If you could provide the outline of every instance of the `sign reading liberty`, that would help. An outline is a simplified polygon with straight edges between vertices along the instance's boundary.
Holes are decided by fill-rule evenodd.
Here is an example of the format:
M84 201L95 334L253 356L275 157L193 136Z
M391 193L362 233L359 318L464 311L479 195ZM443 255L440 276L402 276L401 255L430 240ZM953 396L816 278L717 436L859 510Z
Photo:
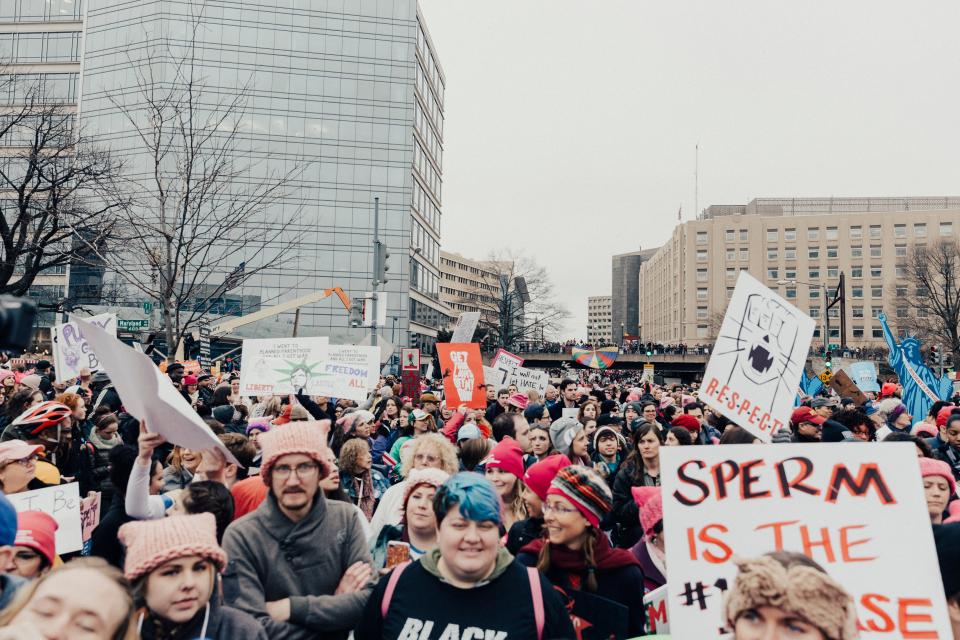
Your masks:
M947 374L938 379L935 374L923 361L920 349L920 341L911 335L898 342L890 328L885 314L881 312L878 316L889 350L888 363L898 376L903 389L903 402L915 421L922 420L935 401L949 399L952 392L952 382Z

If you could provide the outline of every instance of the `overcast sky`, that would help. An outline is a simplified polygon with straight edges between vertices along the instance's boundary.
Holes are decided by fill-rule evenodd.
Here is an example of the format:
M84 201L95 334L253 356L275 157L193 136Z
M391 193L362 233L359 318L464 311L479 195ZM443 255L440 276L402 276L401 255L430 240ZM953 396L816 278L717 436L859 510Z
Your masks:
M586 338L586 296L610 294L610 255L659 245L669 238L682 205L684 220L694 217L694 147L700 142L699 205L745 203L754 197L960 195L960 91L957 80L960 69L960 2L831 1L827 2L580 0L419 0L447 78L445 108L442 248L484 259L492 248L507 245L528 252L549 270L561 301L573 312L566 335Z

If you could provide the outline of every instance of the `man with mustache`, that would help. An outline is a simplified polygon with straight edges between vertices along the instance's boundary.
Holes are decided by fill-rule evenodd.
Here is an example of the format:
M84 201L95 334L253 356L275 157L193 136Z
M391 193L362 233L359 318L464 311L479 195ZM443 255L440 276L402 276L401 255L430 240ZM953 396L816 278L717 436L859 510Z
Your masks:
M223 544L230 560L222 578L224 597L228 604L251 614L262 624L271 639L342 639L357 624L373 587L371 556L351 504L326 500L320 488L320 481L328 476L330 471L326 444L329 421L291 423L259 435L262 454L261 476L269 489L268 495L257 509L231 524L224 535Z

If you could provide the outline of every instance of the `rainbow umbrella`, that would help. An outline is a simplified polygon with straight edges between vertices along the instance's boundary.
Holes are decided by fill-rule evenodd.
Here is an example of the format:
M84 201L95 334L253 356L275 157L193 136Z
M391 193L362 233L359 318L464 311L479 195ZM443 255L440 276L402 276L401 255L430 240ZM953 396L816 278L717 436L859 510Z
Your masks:
M606 369L612 366L616 360L618 353L618 347L611 346L606 348L594 350L572 348L572 360L584 366L595 369Z

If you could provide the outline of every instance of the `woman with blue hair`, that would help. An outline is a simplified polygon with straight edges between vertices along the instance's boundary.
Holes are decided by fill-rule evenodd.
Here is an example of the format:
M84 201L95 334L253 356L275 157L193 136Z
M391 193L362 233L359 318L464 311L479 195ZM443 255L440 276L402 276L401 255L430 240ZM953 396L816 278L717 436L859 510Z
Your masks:
M552 586L536 569L522 567L499 543L499 531L503 518L500 499L492 484L479 474L464 471L449 478L436 492L433 503L438 528L437 547L414 562L400 565L383 577L369 600L360 624L355 630L355 640L393 639L407 637L459 637L470 628L473 637L492 637L533 639L575 637L572 625L559 596Z

